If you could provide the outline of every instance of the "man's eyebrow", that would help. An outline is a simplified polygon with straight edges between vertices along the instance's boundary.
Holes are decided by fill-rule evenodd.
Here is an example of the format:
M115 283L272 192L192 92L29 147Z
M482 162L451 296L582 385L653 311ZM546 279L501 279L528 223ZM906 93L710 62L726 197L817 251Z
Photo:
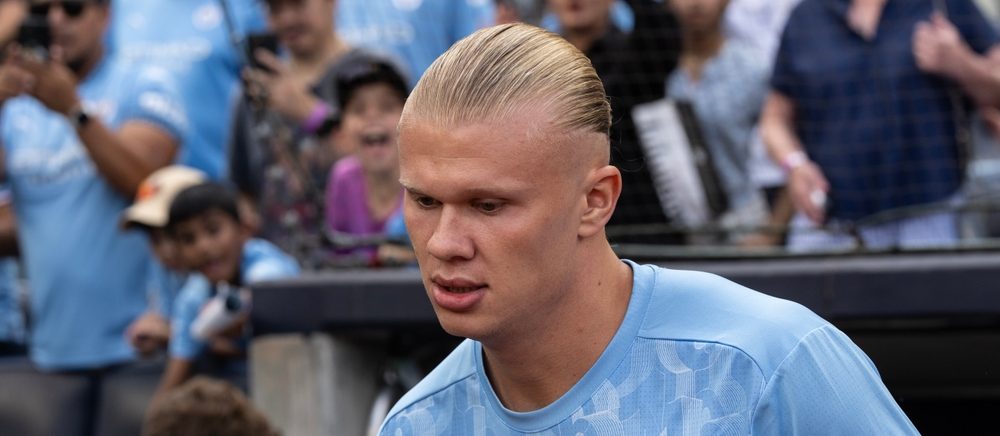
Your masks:
M460 187L449 192L448 194L461 196L467 198L499 198L510 196L529 187L509 186L507 187L490 188L470 187L466 188ZM415 196L423 196L433 198L435 197L426 193L415 187L409 185L403 181L399 182L409 194Z
M417 196L427 196L427 195L418 189L409 185L404 182L400 181L400 183L407 192L412 195Z

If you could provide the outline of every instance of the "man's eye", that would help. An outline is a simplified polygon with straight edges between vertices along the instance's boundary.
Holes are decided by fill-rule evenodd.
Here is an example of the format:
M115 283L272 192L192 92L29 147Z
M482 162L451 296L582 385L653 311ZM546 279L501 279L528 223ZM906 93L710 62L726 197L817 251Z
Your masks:
M414 200L420 207L425 208L431 208L437 205L437 201L430 197L423 196L419 196L414 198Z
M485 213L490 214L498 212L502 208L503 204L499 202L489 201L484 201L482 202L477 202L473 205L480 211Z

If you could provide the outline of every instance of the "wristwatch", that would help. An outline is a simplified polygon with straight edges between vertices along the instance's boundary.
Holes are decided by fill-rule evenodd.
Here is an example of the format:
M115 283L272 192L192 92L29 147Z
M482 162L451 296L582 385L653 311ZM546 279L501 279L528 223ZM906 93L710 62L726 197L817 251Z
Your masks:
M75 130L80 130L90 123L91 117L88 112L84 109L82 105L78 105L69 111L66 117Z

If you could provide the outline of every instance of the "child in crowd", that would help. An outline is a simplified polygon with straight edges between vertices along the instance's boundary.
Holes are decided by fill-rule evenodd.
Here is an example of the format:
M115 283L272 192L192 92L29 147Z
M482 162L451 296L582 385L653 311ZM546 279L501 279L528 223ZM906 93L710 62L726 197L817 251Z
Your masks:
M213 380L203 377L195 377L168 394L152 406L143 427L143 436L277 436L278 434L263 416L237 388L225 382Z
M408 91L405 79L391 63L376 60L342 72L337 79L338 93L342 115L338 139L346 149L356 150L355 155L342 159L335 164L330 174L326 192L326 222L329 230L337 234L364 237L384 235L387 220L401 209L403 194L399 179L396 129ZM357 257L361 263L372 265L379 263L377 245L338 250L338 254Z
M175 240L182 263L193 272L175 301L171 326L170 359L160 385L158 396L177 386L196 372L227 378L241 386L245 383L245 325L249 294L243 287L259 282L297 276L300 268L294 259L267 241L250 238L250 229L242 222L237 210L237 197L234 191L219 183L204 183L190 187L179 193L171 204L167 232Z
M176 246L165 230L168 219L169 207L175 196L184 189L205 182L208 178L203 172L189 167L175 165L162 168L149 175L139 186L133 205L124 211L122 217L122 226L126 228L139 228L148 235L150 245L156 259L150 269L147 295L151 302L151 309L128 327L126 335L130 342L141 355L149 355L165 348L170 337L169 321L175 297L183 285L188 275L180 260Z

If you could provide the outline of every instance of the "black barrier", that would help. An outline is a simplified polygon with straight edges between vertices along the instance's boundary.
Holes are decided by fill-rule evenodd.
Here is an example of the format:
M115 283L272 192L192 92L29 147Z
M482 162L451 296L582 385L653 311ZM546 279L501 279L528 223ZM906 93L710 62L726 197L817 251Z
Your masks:
M701 270L715 273L762 292L801 303L830 321L837 323L860 324L870 320L895 320L948 319L957 324L992 322L994 317L1000 319L1000 253L992 252L919 253L801 258L728 260L718 261L656 261L654 252L648 252L639 261L652 261L669 268ZM416 269L384 270L347 270L327 272L293 280L261 284L254 287L254 308L252 317L255 335L361 328L391 328L416 325L437 325Z

